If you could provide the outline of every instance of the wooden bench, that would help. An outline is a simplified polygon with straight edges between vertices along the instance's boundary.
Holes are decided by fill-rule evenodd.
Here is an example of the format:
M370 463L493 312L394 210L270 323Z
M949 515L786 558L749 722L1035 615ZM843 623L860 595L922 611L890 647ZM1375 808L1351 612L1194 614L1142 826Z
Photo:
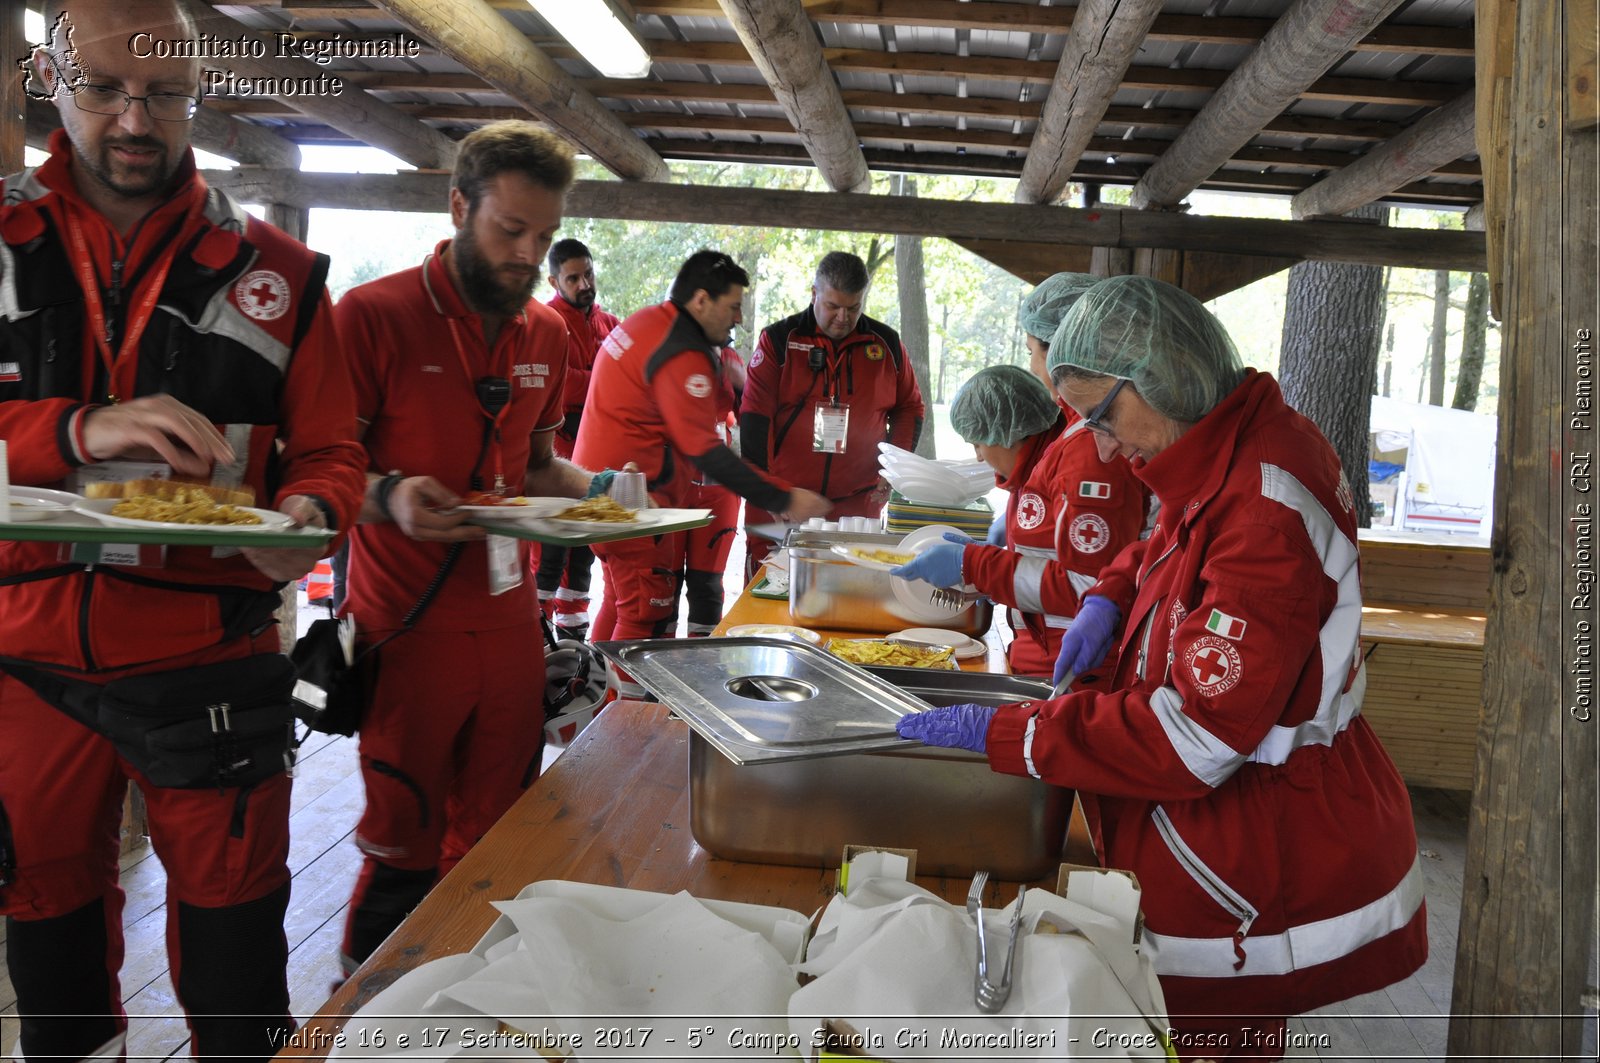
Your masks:
M1454 789L1472 789L1481 692L1484 629L1488 603L1490 560L1486 544L1442 535L1401 535L1362 529L1360 542L1364 600L1362 639L1368 674L1363 710L1408 784Z

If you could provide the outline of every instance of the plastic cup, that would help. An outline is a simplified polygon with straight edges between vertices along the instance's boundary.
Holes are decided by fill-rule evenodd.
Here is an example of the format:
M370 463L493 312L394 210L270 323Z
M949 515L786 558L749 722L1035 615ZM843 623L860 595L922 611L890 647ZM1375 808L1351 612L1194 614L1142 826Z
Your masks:
M630 510L642 510L648 506L648 496L646 476L642 471L618 471L606 493L619 505Z

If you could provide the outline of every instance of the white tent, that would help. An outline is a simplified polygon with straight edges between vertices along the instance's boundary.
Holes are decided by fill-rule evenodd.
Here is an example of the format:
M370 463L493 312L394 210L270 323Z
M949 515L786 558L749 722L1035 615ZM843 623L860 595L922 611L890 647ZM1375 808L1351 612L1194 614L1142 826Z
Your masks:
M1487 535L1491 524L1497 418L1444 407L1416 404L1374 395L1371 410L1371 429L1377 451L1407 451L1398 494L1395 528Z

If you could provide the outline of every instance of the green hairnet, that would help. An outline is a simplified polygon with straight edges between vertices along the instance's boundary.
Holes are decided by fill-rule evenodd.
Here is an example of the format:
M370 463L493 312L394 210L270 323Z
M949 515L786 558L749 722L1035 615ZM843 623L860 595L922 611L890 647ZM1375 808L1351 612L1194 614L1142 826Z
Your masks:
M1024 299L1018 314L1018 323L1023 332L1047 343L1054 335L1060 322L1080 296L1098 282L1098 278L1088 274L1068 272L1060 272L1044 280Z
M1144 276L1121 276L1100 281L1077 301L1051 338L1046 365L1057 384L1074 369L1127 379L1156 412L1177 421L1193 423L1209 413L1242 380L1243 368L1235 346L1222 325L1197 299L1177 287Z
M965 383L956 394L948 411L952 426L967 442L1009 447L1049 428L1061 414L1047 387L1028 370L1016 365L997 365L982 369Z

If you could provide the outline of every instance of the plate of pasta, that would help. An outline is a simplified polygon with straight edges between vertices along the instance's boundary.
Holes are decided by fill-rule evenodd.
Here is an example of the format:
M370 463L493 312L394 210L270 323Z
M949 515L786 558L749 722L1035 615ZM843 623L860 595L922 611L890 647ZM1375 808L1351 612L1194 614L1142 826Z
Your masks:
M600 495L582 500L568 499L566 507L543 518L545 523L562 530L571 532L592 533L635 528L645 523L641 511L625 508L606 495Z
M881 571L888 571L914 560L916 553L910 550L885 548L844 544L835 544L830 548L833 553L859 566Z
M108 525L150 529L227 531L250 532L290 530L294 522L287 514L258 508L219 503L208 497L163 499L150 496L135 496L127 498L86 499L73 505L73 510Z

